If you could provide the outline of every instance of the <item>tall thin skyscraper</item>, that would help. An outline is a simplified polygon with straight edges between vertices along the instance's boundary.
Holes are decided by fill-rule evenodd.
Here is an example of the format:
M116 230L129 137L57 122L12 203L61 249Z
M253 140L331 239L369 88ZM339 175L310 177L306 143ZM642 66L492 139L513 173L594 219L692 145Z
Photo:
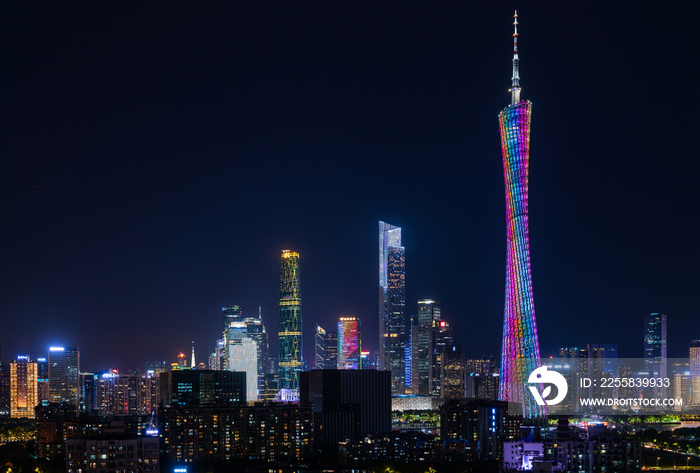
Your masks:
M72 405L77 409L79 405L79 392L80 356L78 347L51 347L49 351L48 361L49 369L49 391L50 402L55 403L65 402Z
M668 373L667 364L667 315L659 313L651 313L644 316L644 358L645 370L649 373L649 377L666 378ZM662 387L653 389L655 396L665 395L667 391Z
M299 376L302 366L302 318L299 271L299 254L285 249L282 253L279 319L279 388L299 390Z
M544 413L525 388L530 373L539 366L539 349L531 278L528 221L528 179L531 109L531 102L522 100L520 96L517 18L517 11L514 17L514 47L511 104L499 113L499 120L505 185L507 236L507 260L504 320L499 400L522 403L524 418L538 418Z
M403 394L405 390L405 360L406 338L405 297L405 249L401 244L401 228L379 221L379 328L379 365L378 369L392 371L392 394Z

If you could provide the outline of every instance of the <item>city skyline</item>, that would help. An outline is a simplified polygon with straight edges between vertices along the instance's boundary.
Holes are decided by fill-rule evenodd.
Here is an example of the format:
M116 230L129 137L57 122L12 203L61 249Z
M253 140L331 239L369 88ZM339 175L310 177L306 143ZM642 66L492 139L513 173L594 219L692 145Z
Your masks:
M195 341L197 360L206 360L221 332L220 307L238 303L248 315L259 310L270 335L278 332L279 252L289 247L303 255L305 360L313 361L313 326L329 327L341 316L363 319L363 346L376 354L376 221L387 221L402 228L406 259L406 318L419 299L435 298L467 357L499 356L502 328L505 215L496 117L508 95L504 86L513 6L424 5L401 9L386 3L369 8L360 6L284 7L284 15L270 17L260 6L220 6L194 11L112 10L100 5L77 11L49 7L41 16L23 5L5 13L9 40L2 72L7 93L3 128L3 222L4 270L0 294L3 364L20 354L45 357L50 346L80 346L82 370L142 368L145 360L174 360ZM696 5L682 3L664 8L652 5L632 11L615 4L604 9L537 5L517 9L528 25L521 50L528 97L535 107L530 189L531 260L542 356L556 355L559 346L618 343L621 357L641 357L644 314L668 314L668 357L686 356L690 340L700 338L699 257L694 244L694 123L687 86L697 67L691 60ZM110 36L129 24L126 36Z

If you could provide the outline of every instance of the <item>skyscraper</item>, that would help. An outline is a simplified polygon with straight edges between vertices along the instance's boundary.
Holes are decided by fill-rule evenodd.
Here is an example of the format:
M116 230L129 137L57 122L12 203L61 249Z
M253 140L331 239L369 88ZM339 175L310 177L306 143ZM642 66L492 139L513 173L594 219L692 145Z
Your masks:
M446 362L446 354L453 345L453 338L449 323L443 320L438 319L432 321L432 325L429 337L429 394L434 397L445 397L442 388L443 384L441 378L441 374Z
M658 360L667 358L667 315L658 313L651 313L644 316L644 360Z
M34 409L38 403L37 370L37 364L32 362L28 355L19 355L10 365L10 412L12 418L28 418L32 419L36 416Z
M401 228L379 221L379 228L379 364L378 369L391 371L392 387L392 394L403 394L405 390L405 351L406 345L405 292L405 250L401 243Z
M259 366L258 354L261 353L260 346L261 341L260 336L262 332L261 321L254 318L244 318L240 307L235 305L223 307L224 323L224 343L225 349L224 366L227 371L242 371L246 373L247 401L253 401L258 400L259 380L261 376L262 366Z
M644 369L648 372L650 377L662 378L666 378L668 373L667 366L667 315L659 313L651 313L644 316ZM654 396L666 396L667 390L663 387L653 388Z
M358 317L341 317L338 323L337 342L337 369L360 369L361 346L360 321Z
M50 347L48 358L49 372L49 386L50 402L55 403L65 402L72 405L77 409L79 406L79 390L80 356L78 347Z
M282 253L280 295L279 322L279 389L286 389L299 390L299 375L302 364L302 320L299 267L299 254L286 249Z
M539 366L539 349L531 278L528 221L528 179L531 109L531 102L522 100L520 96L517 18L516 11L514 25L514 46L511 104L499 113L499 120L505 185L507 236L507 260L504 320L499 400L522 403L524 418L539 418L543 413L525 387L530 373Z
M440 302L427 299L418 301L418 314L413 318L411 327L412 377L411 383L412 389L412 394L425 395L431 395L431 360L432 356L430 339L432 334L433 322L440 319Z
M257 316L258 317L245 317L244 320L246 327L247 336L255 342L257 363L257 372L258 388L261 393L264 388L265 372L267 364L268 352L268 339L266 329L261 317L261 311L260 307Z
M315 344L315 362L314 369L325 369L325 342L327 331L321 327L317 323L316 327Z
M327 331L317 324L316 329L315 344L315 364L314 369L336 369L338 348L337 343L337 332Z
M690 363L689 361L692 387L692 402L694 406L700 406L700 340L693 340L690 346L689 353Z

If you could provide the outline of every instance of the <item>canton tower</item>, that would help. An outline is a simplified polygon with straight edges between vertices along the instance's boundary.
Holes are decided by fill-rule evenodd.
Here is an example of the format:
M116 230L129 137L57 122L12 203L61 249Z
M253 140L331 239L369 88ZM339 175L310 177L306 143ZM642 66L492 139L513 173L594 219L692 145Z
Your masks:
M529 249L528 214L528 181L531 103L520 98L521 93L519 71L517 16L516 10L514 25L514 46L511 104L499 113L499 119L505 187L507 231L507 259L504 321L499 393L499 400L522 403L524 418L538 418L544 414L544 409L537 405L527 387L528 378L531 372L539 367L539 349L532 288Z

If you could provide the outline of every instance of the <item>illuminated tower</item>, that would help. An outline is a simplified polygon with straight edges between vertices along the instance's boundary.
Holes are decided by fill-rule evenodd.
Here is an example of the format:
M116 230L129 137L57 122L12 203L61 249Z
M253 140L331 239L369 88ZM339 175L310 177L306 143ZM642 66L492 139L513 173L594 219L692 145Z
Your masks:
M30 361L29 356L25 355L19 355L16 360L10 364L10 386L11 418L28 418L32 419L36 416L34 409L38 403L37 364Z
M405 390L405 350L406 346L405 309L405 250L401 243L401 228L379 221L379 280L380 284L379 293L379 370L392 371L392 395L403 394Z
M299 272L299 254L285 249L282 253L279 320L279 389L286 389L299 390L299 374L302 364L302 321Z
M361 346L360 333L360 319L356 317L341 317L338 323L337 342L337 369L360 369Z
M530 267L528 220L528 179L531 109L531 102L520 99L519 62L517 43L517 11L514 17L514 47L511 104L499 113L499 119L505 186L507 233L507 260L504 322L499 395L500 400L521 403L523 407L523 417L528 418L540 417L544 412L534 401L526 386L529 374L539 366L539 352Z

